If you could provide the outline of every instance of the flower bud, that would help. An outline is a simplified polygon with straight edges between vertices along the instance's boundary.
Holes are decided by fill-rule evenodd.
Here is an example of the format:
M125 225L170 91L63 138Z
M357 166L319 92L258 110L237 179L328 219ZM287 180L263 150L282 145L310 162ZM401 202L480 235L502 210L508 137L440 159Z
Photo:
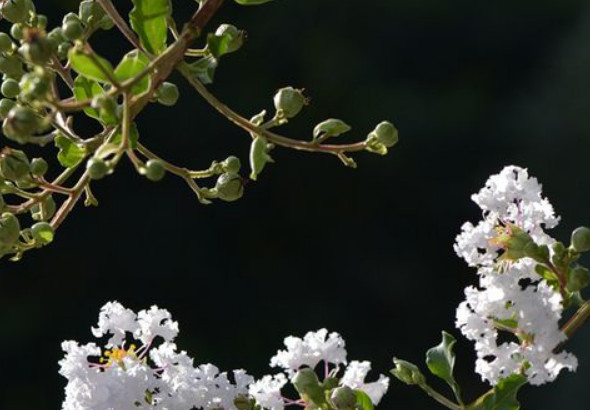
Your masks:
M341 120L337 119L329 119L317 125L314 129L313 133L314 139L320 138L322 136L326 136L333 137L338 136L351 130L351 127L345 123Z
M38 246L44 246L52 242L54 238L54 229L49 223L45 222L38 222L31 227L31 233L33 238Z
M19 83L16 80L9 78L4 81L3 82L0 88L1 94L7 98L8 98L12 99L19 95L20 91Z
M0 53L6 53L11 51L13 47L13 42L9 35L5 33L0 32Z
M587 287L590 283L590 270L582 266L578 266L568 271L567 289L571 292L577 292Z
M269 154L269 145L267 140L263 137L257 136L253 141L250 148L250 157L249 155L251 171L250 178L255 181L257 180L258 176L263 170L268 163L272 163L273 160Z
M240 159L234 156L229 156L222 164L222 166L225 172L230 173L236 173L236 174L240 171L241 167L241 163Z
M343 386L337 388L333 390L331 396L331 400L335 407L335 410L354 410L357 402L356 396L353 390L347 386Z
M148 179L152 181L157 182L163 179L166 173L166 170L162 162L162 161L155 159L151 159L146 162L145 174Z
M12 78L19 78L23 73L23 66L20 60L14 54L9 56L0 56L0 72L5 75Z
M30 169L30 163L25 153L21 151L5 147L0 153L0 176L11 181L18 181L29 175Z
M227 202L231 202L235 201L239 199L243 196L244 192L244 185L241 177L236 173L227 172L220 175L216 183L215 189L216 189L218 198L222 200Z
M16 105L15 101L8 99L1 99L0 102L0 118L3 119L7 117L11 109Z
M292 380L293 385L302 398L306 401L310 400L313 404L320 405L324 400L324 394L317 376L313 369L309 368L301 368L295 375Z
M34 204L30 211L32 219L36 221L46 221L50 219L55 215L56 209L56 204L53 196L49 195L42 202Z
M10 33L13 38L17 40L22 40L24 37L24 27L21 23L16 23L11 26Z
M398 131L394 125L388 121L384 121L377 125L377 126L371 134L374 135L377 140L386 147L389 148L393 147L399 141Z
M17 242L20 235L20 224L17 217L13 213L6 212L1 215L0 220L0 247L11 247Z
M303 90L295 89L292 87L287 87L279 90L274 97L274 104L277 111L277 117L289 119L295 117L303 108L308 102L307 98L303 94Z
M104 11L100 5L94 0L85 0L80 3L79 12L79 17L81 21L85 24L89 26L98 26L104 30L109 30L114 26L114 22L112 20Z
M554 242L551 246L553 253L551 257L551 259L552 263L558 266L563 266L566 250L566 249L563 243L559 242Z
M12 23L21 23L26 22L29 18L35 11L35 7L32 0L6 0L1 3L0 8L0 15Z
M45 159L41 158L35 158L31 161L30 168L30 173L35 177L40 177L44 176L48 169L48 164Z
M391 373L397 378L404 383L410 385L420 385L425 383L425 377L421 372L418 367L411 363L400 359L394 358L395 369L391 370Z
M257 408L255 400L254 400L248 396L243 394L239 394L234 400L233 403L235 407L239 410L254 410Z
M179 96L179 91L176 85L169 82L165 82L160 85L156 92L157 101L161 104L165 106L174 106L178 102Z
M82 24L78 19L76 14L76 19L68 20L63 23L62 28L63 35L67 40L74 41L82 37L84 33L84 28Z
M523 250L525 257L529 257L538 262L541 263L545 262L549 260L549 250L547 246L545 245L538 246L535 242L531 241L524 246Z
M94 180L98 180L104 178L110 170L109 167L105 161L97 157L93 157L88 160L86 164L86 168L88 172L89 177Z
M16 106L9 111L9 112L3 123L3 132L6 137L18 142L23 142L23 140L33 135L41 126L41 119L35 111L28 107L20 106Z
M57 49L57 43L47 37L44 32L33 28L24 30L24 43L19 49L19 50L26 60L36 65L45 65Z
M92 108L97 109L102 120L109 118L115 122L118 117L118 106L117 102L114 98L110 98L104 95L99 95L92 100L91 103ZM110 123L113 121L106 121Z
M46 100L51 88L51 80L44 70L37 66L37 69L22 76L19 85L21 98L26 101L30 102L35 101L42 101Z
M215 36L227 38L226 48L226 53L230 53L234 52L238 50L242 47L244 40L244 31L238 30L235 26L228 24L222 24L216 29Z
M579 253L585 252L590 250L590 228L582 226L575 229L571 236L571 245L574 250Z
M35 26L40 29L43 30L44 30L47 28L48 20L47 16L40 14L36 14L35 17L36 21Z

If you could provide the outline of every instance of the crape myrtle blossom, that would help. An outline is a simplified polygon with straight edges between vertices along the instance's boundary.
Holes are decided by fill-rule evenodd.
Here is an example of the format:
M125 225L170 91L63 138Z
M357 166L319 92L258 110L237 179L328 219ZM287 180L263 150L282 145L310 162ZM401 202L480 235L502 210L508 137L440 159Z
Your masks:
M554 353L557 346L567 338L559 329L559 321L563 315L562 295L535 272L536 263L530 258L521 258L517 260L502 258L502 244L497 237L510 230L520 229L528 234L538 245L550 245L555 241L543 231L556 226L560 222L548 200L541 196L541 186L535 178L529 177L527 170L514 166L508 166L497 175L491 176L479 193L472 196L473 201L483 210L483 220L476 225L469 223L464 224L454 246L456 252L471 266L478 268L479 288L471 286L465 289L466 300L460 304L457 310L456 324L467 338L474 341L477 354L476 369L483 379L495 385L499 380L513 373L524 371L530 383L536 385L554 380L562 369L576 370L577 360L573 355L564 351ZM500 334L513 334L513 340L499 341Z
M290 336L284 340L288 350L278 352L270 362L285 369L286 374L267 375L256 381L243 370L235 370L230 373L221 372L212 364L195 364L193 359L184 351L179 351L174 341L178 333L178 323L173 321L169 312L154 306L136 313L117 302L109 302L101 309L97 326L91 329L94 337L105 338L104 349L94 342L82 345L74 341L66 341L61 344L66 356L60 362L60 373L68 380L62 410L190 410L194 409L215 410L231 410L259 408L273 410L281 410L290 405L305 406L304 398L293 400L284 397L281 391L300 367L314 367L322 361L325 365L325 377L335 378L341 366L346 364L346 353L344 340L336 333L329 333L324 329L309 333L302 339ZM382 375L376 382L365 383L365 379L371 367L369 362L352 361L337 384L365 392L374 404L378 404L388 387L389 379ZM329 365L336 366L330 370Z

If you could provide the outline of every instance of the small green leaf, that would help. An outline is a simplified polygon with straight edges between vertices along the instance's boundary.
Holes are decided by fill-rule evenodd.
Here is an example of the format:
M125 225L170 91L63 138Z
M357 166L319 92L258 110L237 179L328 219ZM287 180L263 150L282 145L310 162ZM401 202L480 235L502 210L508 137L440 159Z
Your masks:
M335 137L347 132L351 130L351 127L341 120L337 119L328 119L317 125L314 129L313 134L315 140L321 137Z
M134 50L125 55L115 70L115 75L120 83L135 77L144 71L149 64L148 58L138 50ZM137 82L131 89L133 94L138 95L148 91L150 86L150 78L148 75L144 75L142 79Z
M513 374L508 377L500 380L496 386L490 391L476 400L475 402L466 407L469 410L520 410L520 405L516 397L520 388L526 384L527 380L526 376L519 374Z
M268 143L266 139L262 137L258 136L253 141L251 145L250 154L250 165L252 171L250 177L253 180L257 180L258 175L260 174L268 162L274 162L268 153Z
M129 147L136 150L139 137L138 127L137 127L136 123L132 123L129 132ZM118 146L121 144L122 138L121 128L119 127L116 132L113 138L110 142Z
M235 0L235 2L241 5L258 5L266 3L271 1L273 0Z
M374 407L372 402L369 396L364 392L360 390L354 390L357 400L357 408L360 410L374 410Z
M81 75L76 78L74 85L74 90L73 90L75 98L79 101L91 100L98 95L102 94L104 91L98 82L89 79ZM84 108L84 112L89 116L96 119L101 118L97 110L88 106L87 108Z
M58 159L61 165L66 168L70 168L75 166L80 163L85 156L86 156L86 152L85 148L78 145L66 137L61 134L55 137L54 143L60 150L58 154Z
M111 78L115 78L114 70L110 62L99 56L87 45L78 44L69 51L68 55L72 68L81 75L95 81L106 83L111 83Z
M132 29L136 32L144 48L150 53L157 55L163 52L167 45L168 23L168 19L171 15L171 7L170 0L132 0L134 7L130 14L130 21Z
M428 350L426 354L426 363L431 373L436 376L444 380L453 390L456 396L459 396L459 387L453 376L453 371L455 360L455 356L453 350L456 340L453 336L448 333L443 331L442 334L442 340L440 344Z

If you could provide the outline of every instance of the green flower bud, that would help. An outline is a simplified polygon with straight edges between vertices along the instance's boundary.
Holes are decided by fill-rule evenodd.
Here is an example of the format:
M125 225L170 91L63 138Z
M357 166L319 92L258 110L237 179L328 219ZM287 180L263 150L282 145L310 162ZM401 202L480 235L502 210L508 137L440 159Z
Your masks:
M306 401L311 401L313 404L320 405L324 402L324 393L317 376L313 369L309 368L301 368L295 375L292 380L293 385L302 398Z
M20 224L17 217L13 213L6 212L1 215L0 220L0 247L11 247L16 244L20 235Z
M52 242L54 238L54 229L49 223L45 222L38 222L31 227L31 232L32 236L36 243L38 247L44 246Z
M345 123L341 120L337 119L329 119L322 122L315 127L313 132L314 140L324 136L327 137L333 137L338 136L351 130L351 127Z
M145 174L148 179L155 182L162 180L166 174L166 170L162 161L155 159L151 159L146 162Z
M495 238L492 241L500 246L504 249L504 254L502 255L502 259L517 260L527 256L525 249L528 245L529 246L528 250L533 251L533 245L529 245L533 240L527 232L519 228L516 225L510 224L505 227L499 229L499 235ZM535 252L536 248L534 248Z
M15 80L10 78L7 78L2 84L0 88L1 93L7 98L13 99L14 98L19 95L20 91L19 83Z
M3 123L3 132L5 136L15 141L20 142L33 135L41 126L41 119L38 114L29 107L19 106L17 105L9 111L9 112Z
M230 173L236 173L236 174L240 171L241 167L241 163L240 159L234 156L229 156L222 164L222 166L225 172Z
M158 102L163 105L168 106L174 106L177 102L179 98L179 91L176 85L168 82L164 82L159 87L156 92L156 97Z
M104 95L99 95L92 100L91 104L92 108L98 110L100 117L104 120L108 119L109 124L114 121L115 123L117 118L119 118L118 107L117 101L113 98L110 98Z
M70 20L63 23L62 28L63 35L67 40L74 41L82 37L84 33L84 28L82 24L76 16L76 20Z
M11 25L10 33L12 37L16 40L22 40L24 37L24 28L22 24L18 23Z
M44 32L37 29L30 28L25 31L24 36L24 42L19 49L20 53L31 63L37 65L45 65L56 51L58 44L46 36Z
M0 52L2 53L6 53L11 51L13 47L13 42L11 38L5 33L0 32Z
M39 66L35 71L27 73L22 77L19 84L21 92L21 96L23 100L31 102L34 101L43 101L47 99L51 89L51 78Z
M48 20L47 16L39 14L36 15L37 23L36 21L36 26L38 29L45 30L47 27Z
M582 266L578 266L568 271L567 289L571 292L577 292L582 290L587 287L590 283L590 270Z
M64 42L60 44L59 45L57 51L57 55L60 60L64 60L67 59L68 54L70 50L73 46L73 44L69 42Z
M20 60L16 56L12 55L10 56L0 56L0 72L11 78L20 78L23 73L23 66Z
M272 163L273 160L268 153L268 149L269 145L266 139L262 137L258 136L253 141L251 145L250 152L250 161L251 171L250 178L255 181L260 173L262 172L268 162Z
M35 7L32 0L7 0L2 2L0 6L0 14L7 20L12 23L21 23L26 22L29 18L35 11Z
M355 410L357 401L356 396L353 390L347 386L343 386L337 388L333 390L331 396L331 400L335 407L335 410Z
M11 109L16 105L15 101L8 99L1 99L0 102L0 118L3 119L7 117Z
M47 34L47 38L56 43L57 44L58 44L67 40L66 39L63 34L62 28L60 27L56 27Z
M56 209L56 204L53 196L49 195L42 202L34 204L31 210L31 216L33 220L38 221L46 221L50 219L55 215Z
M425 377L421 372L418 367L411 363L400 359L394 358L395 369L391 370L391 372L397 379L406 384L411 385L420 385L425 383Z
M35 177L41 177L45 175L48 169L48 164L45 159L41 158L35 158L31 161L30 168L30 173Z
M375 129L371 134L375 136L377 140L388 148L393 147L399 141L398 131L394 125L390 122L384 121L377 125Z
M89 177L94 180L98 180L103 178L107 175L110 170L109 167L105 161L99 158L94 157L89 159L86 164L86 168L88 172Z
M551 257L551 259L552 263L556 265L561 267L563 265L566 251L566 248L563 243L559 242L554 242L551 246L553 253Z
M582 226L575 229L571 236L571 245L574 250L579 253L585 252L590 250L590 228Z
M80 22L80 18L79 17L76 13L70 12L63 17L62 21L62 25L64 25L69 22Z
M238 50L242 47L244 40L244 32L238 29L234 26L230 24L221 24L217 29L214 36L223 37L227 37L226 53L230 53L234 52Z
M240 394L242 395L239 395L235 398L233 403L235 407L239 410L254 410L257 408L255 400L246 395Z
M287 87L279 90L274 97L274 103L278 117L288 119L295 117L303 108L308 102L307 98L303 94L303 90L295 89L292 87Z
M242 179L239 175L235 173L231 173L227 172L219 176L215 188L216 189L218 198L222 200L227 202L231 202L235 201L239 199L243 196L244 192L244 185Z
M548 261L549 257L549 250L546 245L538 246L535 242L531 241L524 246L523 252L526 257L529 257L538 262L541 263Z
M0 153L0 176L11 181L18 181L28 176L30 171L30 163L25 153L21 151L12 149L6 146Z

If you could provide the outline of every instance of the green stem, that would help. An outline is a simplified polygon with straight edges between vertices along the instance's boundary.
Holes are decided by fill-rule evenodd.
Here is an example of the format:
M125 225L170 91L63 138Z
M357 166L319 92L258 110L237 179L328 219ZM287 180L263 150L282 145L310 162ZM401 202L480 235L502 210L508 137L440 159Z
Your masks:
M586 301L576 312L561 329L564 334L570 339L576 331L583 325L590 316L590 301Z
M462 410L464 407L457 404L451 401L436 391L426 384L421 384L418 386L427 393L431 397L435 400L449 409L454 410Z
M97 0L105 12L113 21L119 30L127 39L134 47L141 51L149 57L149 55L142 46L134 32L131 30L116 8L113 4L111 0Z

